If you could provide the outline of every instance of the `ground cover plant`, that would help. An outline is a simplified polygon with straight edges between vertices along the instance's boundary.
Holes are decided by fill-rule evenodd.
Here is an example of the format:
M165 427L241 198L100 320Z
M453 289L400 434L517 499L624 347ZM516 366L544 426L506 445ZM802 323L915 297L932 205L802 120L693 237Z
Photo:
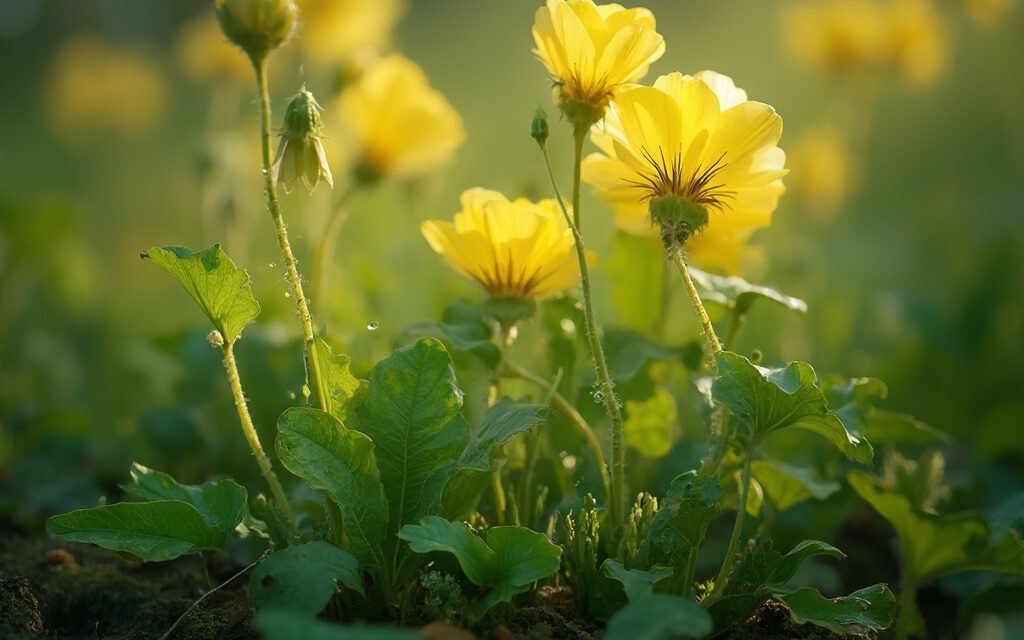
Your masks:
M392 184L408 185L447 162L468 136L460 116L414 61L398 53L364 56L362 46L337 57L339 90L309 77L282 102L273 64L282 56L313 60L345 39L317 35L331 10L288 0L216 0L209 34L233 47L223 61L201 54L196 63L246 87L244 142L229 155L261 180L236 213L245 223L218 221L222 242L185 248L156 227L132 268L156 272L177 286L163 306L192 306L192 344L178 344L187 402L230 405L242 476L203 463L205 482L178 481L182 461L204 456L199 442L154 458L172 468L126 458L118 487L99 503L51 514L44 529L60 546L48 549L14 537L2 547L0 629L10 637L184 637L346 638L483 637L725 638L948 637L940 587L957 594L972 638L985 638L990 622L1003 634L1015 631L992 612L1019 617L1024 554L1020 495L1010 491L997 506L950 501L966 480L946 477L946 454L956 437L900 411L879 378L827 373L786 354L791 341L759 331L757 349L735 347L766 310L785 323L802 323L814 304L746 276L790 181L782 121L769 92L747 95L741 78L693 67L648 74L670 46L651 10L583 0L549 0L535 8L533 24L507 25L533 37L518 55L551 85L550 103L521 113L490 108L530 149L542 182L522 193L492 189L508 179L465 185L454 213L388 232L421 236L421 249L471 285L393 333L391 352L375 357L336 328L340 314L325 301L355 298L356 280L337 273L348 216L385 214L358 210L359 197ZM933 68L893 44L889 59L806 38L802 55L814 65L900 73L927 84ZM286 321L266 320L252 265L227 255L240 233L264 235L277 254L261 276L285 283ZM75 577L86 560L108 572L90 589L174 593L167 607L132 600L114 615L91 606ZM327 203L321 227L297 235L295 209L315 196ZM890 16L862 18L871 24L926 24L923 1ZM616 217L611 254L602 255L593 219L606 209ZM790 27L818 33L829 16L804 7ZM412 270L400 286L446 290ZM836 206L827 189L804 201L817 210ZM268 397L290 400L266 425ZM219 361L213 368L193 365L199 347ZM479 92L500 91L498 78L477 78ZM369 319L363 340L382 331L379 320ZM599 269L607 272L612 287L596 286ZM203 580L186 570L199 559ZM300 337L268 341L272 331ZM328 126L336 110L344 127Z

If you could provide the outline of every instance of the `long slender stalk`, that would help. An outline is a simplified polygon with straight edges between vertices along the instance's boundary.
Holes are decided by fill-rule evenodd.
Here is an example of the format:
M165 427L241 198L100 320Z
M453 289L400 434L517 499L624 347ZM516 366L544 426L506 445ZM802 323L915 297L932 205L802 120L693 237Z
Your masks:
M310 389L321 410L328 411L327 399L316 347L312 318L304 292L296 261L289 242L286 225L281 214L276 186L272 173L272 155L270 143L270 132L271 112L267 76L267 57L254 61L260 108L260 136L262 160L262 171L267 205L274 222L278 242L303 329L305 358Z
M581 227L580 200L580 189L582 157L582 151L587 133L587 128L577 126L574 130L574 157L573 166L574 168L573 181L572 207L574 224L578 232Z
M901 578L898 613L899 617L896 625L895 634L896 640L905 640L910 634L914 619L920 616L916 601L917 579L905 570L907 562L905 559L903 568L904 573Z
M503 372L530 382L544 389L550 394L550 398L569 419L585 439L594 456L599 468L606 497L610 496L610 480L608 470L601 446L591 427L576 409L548 380L506 359L503 363Z
M236 361L233 350L235 341L227 341L223 349L228 378L243 431L259 467L269 487L274 499L285 518L292 533L298 533L290 507L282 487L262 446L252 420L242 388Z
M713 592L710 597L712 603L718 599L732 576L740 549L742 533L745 520L747 502L749 494L751 475L751 467L755 445L751 443L744 461L740 483L740 492L735 521L729 544L719 572L714 584Z
M329 284L331 275L331 266L339 233L348 215L347 202L355 189L347 188L332 206L330 216L321 236L316 243L314 250L314 269L313 280L315 300L319 302L326 300L330 292ZM321 316L325 307L321 307Z
M691 278L688 270L685 253L681 244L677 242L667 242L665 248L667 255L677 269L690 298L701 325L704 334L711 348L711 355L712 367L716 370L715 358L722 350L722 346L716 334L706 310Z
M612 515L614 529L618 530L625 525L625 514L623 497L625 493L625 459L623 419L598 333L598 328L594 318L589 269L586 258L586 251L582 236L568 212L552 171L546 145L541 147L550 181L564 215L573 235L581 276L582 305L584 316L584 327L597 378L597 397L604 403L611 425L611 459L609 498L609 510ZM579 217L580 182L580 168L583 142L587 131L578 127L575 133L575 160L573 192L574 216Z

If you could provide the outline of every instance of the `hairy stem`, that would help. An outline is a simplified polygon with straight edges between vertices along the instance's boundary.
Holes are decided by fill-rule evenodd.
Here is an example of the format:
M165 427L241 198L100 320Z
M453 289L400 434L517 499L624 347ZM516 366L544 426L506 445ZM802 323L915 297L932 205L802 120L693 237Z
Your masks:
M272 174L272 155L270 143L270 132L271 112L267 76L267 57L254 61L260 108L260 136L262 160L262 171L267 205L274 222L278 242L303 329L305 359L307 366L307 375L309 387L320 409L324 411L328 409L324 383L317 352L312 318L304 292L296 261L289 242L287 229L280 210L277 189Z
M530 382L546 390L550 396L551 401L566 415L585 439L599 467L606 498L610 495L610 480L607 467L601 446L591 427L576 409L562 394L558 392L556 386L544 378L506 359L503 363L503 372L507 374Z
M665 249L668 256L677 269L690 298L692 304L700 322L702 330L711 349L711 360L713 369L717 369L715 362L717 355L722 352L722 348L706 310L689 274L685 253L681 243L669 240L665 245Z
M584 317L584 328L597 379L597 392L606 409L611 425L611 454L610 485L608 493L609 510L612 516L613 530L618 531L625 525L624 497L625 493L625 456L623 419L599 335L599 330L594 317L589 269L586 258L586 250L583 239L575 222L569 214L552 172L546 146L541 147L550 181L573 237L578 259L581 277L581 294ZM580 168L583 143L585 139L586 129L577 128L575 132L575 161L573 190L574 216L579 219L580 181Z
M225 358L225 365L236 407L241 423L242 428L251 450L277 504L285 518L292 533L297 535L298 531L282 487L262 446L252 420L242 388L236 360L233 352L234 341L226 342L223 350Z
M573 168L574 166L573 181L572 208L574 225L577 231L581 228L580 207L580 189L582 157L582 152L587 132L587 128L577 126L574 131L574 155Z

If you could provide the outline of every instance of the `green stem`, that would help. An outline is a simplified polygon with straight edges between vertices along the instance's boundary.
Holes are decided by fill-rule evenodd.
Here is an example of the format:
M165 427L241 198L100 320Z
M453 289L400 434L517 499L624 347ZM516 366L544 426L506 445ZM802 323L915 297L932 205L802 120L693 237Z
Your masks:
M291 249L286 226L281 213L276 186L272 176L272 155L270 143L270 130L271 112L267 78L267 57L254 61L260 108L260 134L264 187L268 208L275 224L276 235L303 329L305 359L308 366L308 377L310 389L321 410L328 411L327 399L316 346L312 319L297 268L297 262Z
M236 360L233 352L234 340L226 343L223 349L225 359L225 363L232 393L243 431L259 467L269 487L274 499L285 518L292 533L298 536L298 530L282 487L262 446L252 420L242 388Z
M582 157L582 151L588 130L588 128L576 126L574 130L574 157L573 194L572 207L574 224L577 230L581 229L580 206L580 189Z
M319 302L326 300L330 292L329 287L332 260L334 256L337 241L340 230L347 218L347 201L355 190L348 187L341 195L333 206L330 216L322 234L314 248L314 273L313 277L315 300ZM321 307L321 315L325 308Z
M741 544L742 533L745 519L747 502L749 494L751 474L751 467L755 445L752 443L744 460L740 484L740 494L734 526L728 547L710 597L712 603L718 599L731 578L737 562Z
M503 372L530 382L546 390L549 394L551 399L566 416L583 436L592 452L600 471L606 499L610 497L610 481L607 467L601 446L591 427L571 403L560 393L554 385L544 378L506 359L503 363Z
M895 634L895 640L904 640L909 637L916 621L920 621L920 614L916 603L917 579L909 573L904 573L901 579L898 614L899 618L896 625Z
M711 348L711 355L712 369L717 371L716 359L717 355L722 352L722 346L718 339L710 319L688 271L685 253L682 245L678 242L666 242L665 249L668 256L677 269L690 298L692 304L700 322L704 334Z
M558 201L574 239L580 270L584 327L597 379L597 389L604 404L611 424L611 459L609 497L609 510L612 516L613 530L618 531L625 525L625 514L623 498L625 494L625 456L623 419L600 340L594 316L589 271L586 258L586 251L582 236L568 212L552 172L546 146L541 147L550 180ZM573 200L576 205L572 214L579 218L579 181L581 148L586 131L577 129L575 139L576 146L574 175Z

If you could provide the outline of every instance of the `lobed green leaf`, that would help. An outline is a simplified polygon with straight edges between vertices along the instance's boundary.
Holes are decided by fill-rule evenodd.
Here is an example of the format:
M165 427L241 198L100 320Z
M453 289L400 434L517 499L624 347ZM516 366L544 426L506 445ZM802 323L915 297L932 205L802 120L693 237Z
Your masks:
M177 500L194 506L207 524L221 529L230 534L241 523L247 512L247 493L245 488L230 479L208 482L201 485L182 485L169 475L146 467L137 463L133 463L130 474L133 481L123 488L131 496L143 501Z
M268 555L252 572L248 589L249 601L257 609L268 607L293 611L312 616L320 612L336 591L339 582L360 594L364 594L362 577L358 570L358 563L354 557L342 549L324 541L315 541L304 544L294 545Z

